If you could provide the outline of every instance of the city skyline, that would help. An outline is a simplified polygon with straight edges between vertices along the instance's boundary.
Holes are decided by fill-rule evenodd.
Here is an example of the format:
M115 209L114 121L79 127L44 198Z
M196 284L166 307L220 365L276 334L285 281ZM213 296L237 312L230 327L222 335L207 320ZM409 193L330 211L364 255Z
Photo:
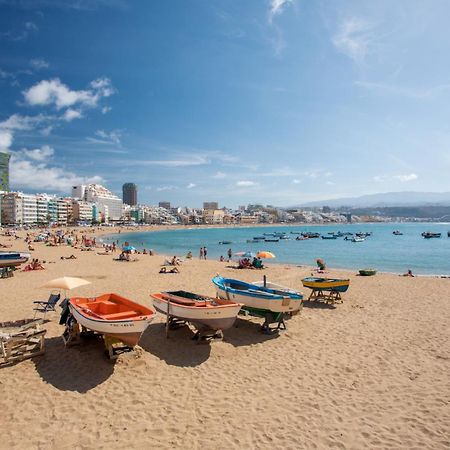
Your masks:
M448 111L449 83L445 56L450 48L446 23L450 7L444 0L435 0L432 8L424 1L337 2L290 0L203 3L192 1L167 4L139 1L0 0L0 97L0 151L11 153L10 188L15 190L69 194L71 186L86 183L101 183L121 197L122 184L131 180L139 186L139 203L156 204L161 201L197 207L210 199L230 207L256 202L284 206L312 201L391 191L450 192L448 173L450 166Z

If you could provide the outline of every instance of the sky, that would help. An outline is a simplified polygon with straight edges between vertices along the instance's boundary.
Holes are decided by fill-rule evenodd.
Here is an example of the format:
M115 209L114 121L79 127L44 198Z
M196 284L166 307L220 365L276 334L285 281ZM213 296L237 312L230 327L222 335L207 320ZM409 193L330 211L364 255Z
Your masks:
M249 202L286 206L317 200L393 191L450 191L450 31L450 2L444 0L169 0L0 0L0 151L11 153L11 189L24 191L69 194L72 185L93 182L102 183L120 196L123 182L137 183L139 203L152 204L168 200L174 205L200 207L203 201L218 201L221 206L235 207Z

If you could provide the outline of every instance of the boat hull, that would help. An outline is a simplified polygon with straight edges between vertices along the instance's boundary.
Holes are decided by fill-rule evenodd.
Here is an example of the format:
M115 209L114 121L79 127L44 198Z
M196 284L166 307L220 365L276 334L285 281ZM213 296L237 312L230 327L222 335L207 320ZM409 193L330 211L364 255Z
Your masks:
M98 315L94 316L87 306L90 303L82 303L78 304L79 298L74 298L69 300L69 308L70 312L76 321L85 328L103 335L112 337L117 339L132 347L137 345L143 333L151 323L155 316L155 312L150 309L126 299L120 297L113 294L108 294L114 299L120 298L127 302L125 305L131 309L135 307L139 315L132 318L127 318L115 320L108 320ZM101 300L102 296L97 298ZM107 293L103 298L108 296Z
M162 298L154 294L152 298L154 308L160 313L166 315L169 313L169 315L191 323L198 328L205 328L213 330L225 330L232 327L242 306L239 302L234 305L228 305L224 308L220 307L214 308L212 307L204 308L197 306L184 306Z
M289 294L283 295L272 295L263 291L258 291L259 287L248 284L250 291L239 291L226 286L221 280L221 277L214 277L213 282L216 289L216 293L219 298L241 303L245 306L241 307L251 313L255 310L276 313L291 313L300 309L303 300L302 296ZM255 288L255 292L251 291Z
M13 267L18 266L28 261L30 255L29 253L13 252L0 252L0 268L7 267Z
M339 292L345 292L348 290L350 281L349 279L336 279L316 278L310 277L312 278L306 278L302 280L303 286L315 290L319 290Z

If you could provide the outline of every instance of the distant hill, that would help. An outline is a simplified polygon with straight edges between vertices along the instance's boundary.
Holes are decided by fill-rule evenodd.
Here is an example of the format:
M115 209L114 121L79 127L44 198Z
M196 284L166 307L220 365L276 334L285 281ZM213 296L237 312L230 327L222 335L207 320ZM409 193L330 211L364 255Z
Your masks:
M304 207L315 207L328 206L333 208L342 207L358 208L377 207L404 206L450 206L450 192L444 192L440 193L432 192L410 192L394 192L380 193L355 197L332 199L326 199L318 201L310 202L294 206L291 208Z

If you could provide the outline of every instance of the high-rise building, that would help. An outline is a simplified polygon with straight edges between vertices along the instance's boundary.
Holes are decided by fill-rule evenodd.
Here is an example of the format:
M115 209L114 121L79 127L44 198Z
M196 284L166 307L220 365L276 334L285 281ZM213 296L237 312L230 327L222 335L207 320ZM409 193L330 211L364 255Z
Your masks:
M218 202L204 202L203 205L203 209L206 210L218 210Z
M10 155L11 154L7 153L0 152L0 191L9 191L9 165Z
M160 208L164 208L168 210L170 210L171 206L170 202L163 201L158 203L160 204L158 205Z
M123 203L127 204L128 205L133 206L137 205L137 185L133 183L125 183L122 188L123 192Z
M106 221L113 220L120 220L122 216L122 211L123 205L122 200L106 188L98 184L91 184L87 185L72 186L72 198L76 198L96 204L94 217L100 216L102 220Z

